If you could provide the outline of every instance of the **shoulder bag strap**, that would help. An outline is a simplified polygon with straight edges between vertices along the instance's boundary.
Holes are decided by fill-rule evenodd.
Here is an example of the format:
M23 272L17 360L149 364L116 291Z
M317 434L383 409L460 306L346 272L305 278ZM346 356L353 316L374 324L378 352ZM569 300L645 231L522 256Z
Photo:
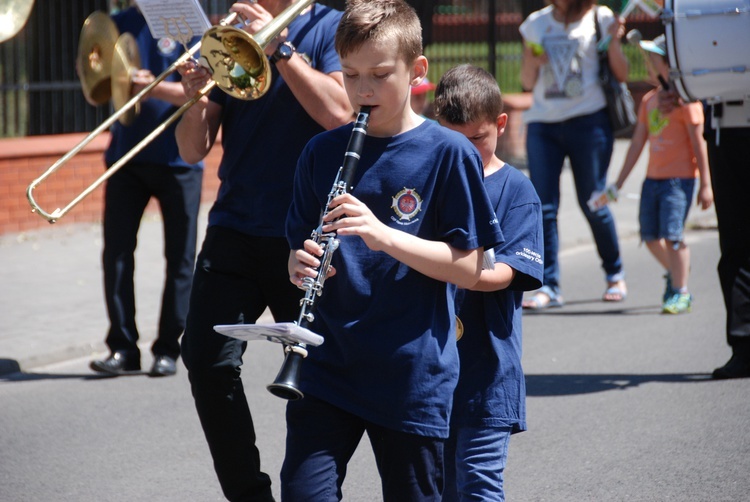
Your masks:
M598 56L599 64L599 74L601 78L605 69L605 64L607 68L609 65L608 55L607 51L602 51L600 52L597 47L596 52ZM596 37L595 42L596 40L597 46L601 38L601 33L598 15L598 6L594 5L594 16Z

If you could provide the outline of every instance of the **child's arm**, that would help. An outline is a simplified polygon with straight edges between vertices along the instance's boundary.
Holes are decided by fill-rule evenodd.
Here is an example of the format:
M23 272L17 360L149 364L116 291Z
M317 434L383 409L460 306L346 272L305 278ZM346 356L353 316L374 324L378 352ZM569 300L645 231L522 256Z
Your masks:
M494 270L482 270L480 276L479 281L469 289L476 291L487 292L499 291L509 287L516 275L516 270L505 263L500 262L496 262Z
M697 202L703 210L709 209L713 202L713 194L711 184L710 172L708 167L707 150L705 140L703 137L703 124L693 124L687 123L687 129L694 155L697 161L697 166L699 171L700 183L697 198Z
M369 248L375 251L382 251L417 271L436 280L453 283L462 288L468 288L476 284L480 277L483 254L483 248L468 250L457 249L444 242L427 240L387 226L375 217L368 207L351 194L344 194L333 199L330 206L330 212L324 217L323 232L336 231L340 236L355 235L361 237ZM296 272L301 272L298 265Z
M631 172L640 156L648 138L648 128L643 122L638 121L633 132L630 145L623 164L615 184L618 190L621 190L625 181Z

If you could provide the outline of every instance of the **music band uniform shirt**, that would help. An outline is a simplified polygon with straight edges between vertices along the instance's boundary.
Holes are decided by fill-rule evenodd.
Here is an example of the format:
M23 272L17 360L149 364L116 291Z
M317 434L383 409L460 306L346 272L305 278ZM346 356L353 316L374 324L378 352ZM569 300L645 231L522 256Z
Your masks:
M489 293L477 291L461 290L461 303L458 314L464 324L464 334L458 342L461 366L460 377L454 398L456 403L452 412L451 426L468 427L510 427L513 433L526 430L525 382L521 364L522 352L522 292L541 288L543 271L543 239L541 221L541 204L532 183L525 175L507 163L504 167L485 178L485 188L499 218L506 241L494 248L495 261L505 263L516 271L514 279L506 289Z
M372 252L359 236L342 236L332 263L338 273L327 280L310 329L326 338L322 346L310 348L300 373L300 390L371 422L393 430L430 437L447 437L453 392L458 378L454 302L455 286L425 276L383 252ZM389 226L428 240L447 242L461 250L490 247L504 240L497 219L483 186L481 158L466 137L426 120L420 126L391 138L366 137L351 193L369 207L377 218ZM312 138L300 158L295 179L293 201L287 221L287 236L291 249L299 249L317 226L353 126L347 125Z

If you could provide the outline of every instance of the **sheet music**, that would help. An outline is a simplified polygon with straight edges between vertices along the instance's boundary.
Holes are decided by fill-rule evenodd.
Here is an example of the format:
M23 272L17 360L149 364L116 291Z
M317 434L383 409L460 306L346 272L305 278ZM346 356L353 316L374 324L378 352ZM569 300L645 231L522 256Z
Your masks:
M186 45L194 37L199 37L212 26L198 0L135 0L146 20L153 38L157 39L168 38Z
M284 322L282 323L258 324L240 324L218 325L214 326L214 330L219 333L230 337L246 341L259 340L266 340L279 343L285 343L289 344L300 343L312 346L317 346L323 344L324 338L317 334L292 322Z

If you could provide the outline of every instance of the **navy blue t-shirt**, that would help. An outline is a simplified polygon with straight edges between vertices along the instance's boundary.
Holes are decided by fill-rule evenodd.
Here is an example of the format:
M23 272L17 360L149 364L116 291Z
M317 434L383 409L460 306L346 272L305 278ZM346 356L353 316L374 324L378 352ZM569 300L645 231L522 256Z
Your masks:
M372 252L358 236L343 236L332 262L338 274L328 279L315 307L315 320L309 327L326 338L322 346L311 348L301 370L301 390L381 426L423 436L447 437L452 398L458 376L458 354L456 349L454 299L456 287L423 275L383 252ZM464 250L493 246L504 240L495 214L483 187L481 159L471 143L463 136L430 121L392 138L366 137L351 193L367 205L377 218L389 226L427 240L442 241ZM300 249L318 223L346 149L352 124L316 136L302 152L295 179L293 200L287 221L287 237L292 249Z
M151 71L155 77L160 75L184 53L184 46L169 39L154 40L144 17L134 6L112 16L120 33L131 33L136 40L142 67ZM165 101L152 98L140 101L140 112L131 125L123 126L118 120L110 129L111 141L105 154L105 161L108 167L121 158L176 111L177 107ZM202 168L203 163L189 164L181 159L175 137L176 121L167 128L131 160L132 163L149 163L179 167ZM170 82L177 82L181 79L178 71L173 71L164 80ZM189 46L196 44L201 39L195 38Z
M459 382L455 392L451 426L466 427L511 427L515 433L526 429L525 406L525 382L521 364L522 348L522 292L541 287L543 272L543 238L540 200L532 184L526 176L508 164L485 179L485 188L499 218L505 241L494 249L496 263L505 263L517 272L508 289L492 292L461 290L458 296L461 300L458 314L464 326L464 333L458 344L461 365Z
M250 235L268 237L284 237L284 223L291 199L291 189L297 160L307 142L325 129L312 119L297 100L274 66L271 84L266 94L259 99L247 101L234 98L216 88L209 98L222 106L222 140L224 151L219 171L221 183L216 201L209 214L209 225L221 225ZM339 59L334 47L334 36L342 13L315 3L309 12L299 16L289 25L288 39L316 70L326 74L341 70Z

